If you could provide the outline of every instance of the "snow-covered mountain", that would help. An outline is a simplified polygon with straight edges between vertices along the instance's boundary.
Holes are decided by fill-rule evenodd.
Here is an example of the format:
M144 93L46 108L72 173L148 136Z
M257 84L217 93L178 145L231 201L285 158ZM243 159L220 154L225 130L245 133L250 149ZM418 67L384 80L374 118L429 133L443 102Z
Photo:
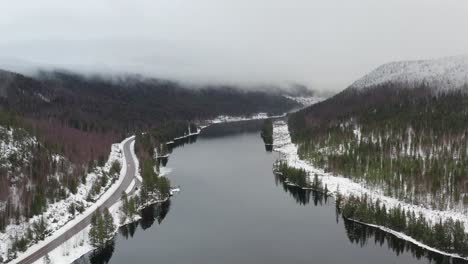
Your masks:
M459 89L468 83L468 55L449 57L431 60L406 61L392 62L383 65L353 83L350 88L362 89L391 82L413 85L424 83L439 90L450 90Z

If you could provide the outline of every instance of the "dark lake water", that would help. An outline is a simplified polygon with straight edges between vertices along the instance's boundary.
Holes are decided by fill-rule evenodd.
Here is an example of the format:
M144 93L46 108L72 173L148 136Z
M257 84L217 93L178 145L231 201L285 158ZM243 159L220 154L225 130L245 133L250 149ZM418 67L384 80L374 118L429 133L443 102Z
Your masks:
M180 185L181 191L168 202L146 209L140 222L122 228L112 244L104 252L88 254L80 259L77 263L185 263L203 264L212 263L354 263L461 263L452 259L428 252L375 229L344 221L336 212L334 200L313 192L298 189L283 184L272 174L272 166L277 157L277 153L267 152L260 136L257 122L213 126L203 131L194 144L188 144L174 149L167 164L173 170L169 177L173 186Z

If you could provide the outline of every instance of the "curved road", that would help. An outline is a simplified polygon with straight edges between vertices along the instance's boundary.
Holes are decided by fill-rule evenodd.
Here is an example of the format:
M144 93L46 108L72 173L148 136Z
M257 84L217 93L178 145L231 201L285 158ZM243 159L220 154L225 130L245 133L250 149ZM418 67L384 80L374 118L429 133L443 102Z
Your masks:
M48 243L44 245L28 256L17 260L13 260L12 264L15 263L26 264L33 263L41 258L54 249L62 244L75 235L81 231L89 225L91 221L92 213L77 223L71 228ZM135 175L135 162L132 156L131 151L132 142L134 142L134 136L126 141L123 145L123 149L124 159L127 164L127 169L121 184L109 198L100 206L99 205L99 210L110 207L118 201L120 200L122 192L125 192L135 178L136 183L140 183L139 182ZM135 188L138 184L135 184L130 192L131 193L135 192Z

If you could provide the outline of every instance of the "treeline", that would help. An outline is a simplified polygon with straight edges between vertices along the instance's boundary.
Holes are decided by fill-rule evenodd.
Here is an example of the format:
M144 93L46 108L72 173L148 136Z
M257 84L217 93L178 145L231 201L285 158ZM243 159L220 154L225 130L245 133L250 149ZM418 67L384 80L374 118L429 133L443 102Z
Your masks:
M412 211L406 211L399 206L388 209L379 200L372 202L367 196L359 197L351 196L346 199L344 199L338 195L336 202L337 207L341 209L342 216L348 219L356 220L360 222L387 227L391 229L405 234L429 246L446 252L459 254L463 256L468 256L468 234L465 233L465 228L463 223L457 220L449 219L444 222L440 221L433 224L424 217L421 213L417 215Z
M65 198L70 194L75 194L78 186L86 172L84 168L75 166L65 159L58 156L53 157L53 152L48 149L24 128L20 127L21 119L10 114L9 121L5 122L4 118L0 123L0 139L6 146L10 146L11 150L5 152L0 155L0 201L4 201L4 206L0 211L0 232L3 232L6 226L11 223L17 224L35 215L40 215L46 208L48 204ZM11 195L12 187L14 187L17 195L19 195L19 203L13 202ZM0 116L5 117L5 112L0 111ZM55 175L55 177L48 177L51 175Z
M141 168L141 174L143 181L139 193L129 197L123 191L121 199L122 205L121 209L122 213L120 223L125 223L129 218L131 222L139 212L139 209L145 208L149 205L166 200L170 195L170 188L171 188L169 179L163 176L158 175L158 170L159 166L157 160L153 159L144 159Z
M315 188L311 187L310 188L300 187L295 185L291 185L289 182L285 181L285 178L278 174L274 172L275 182L277 186L280 184L285 192L290 194L293 199L300 205L306 205L312 200L313 204L316 206L320 204L327 203L328 199L328 191L326 187L327 186L323 187L319 181L319 188Z
M156 150L159 156L162 156L170 152L166 143L172 141L174 138L179 137L186 135L190 133L195 133L198 128L193 122L172 120L174 121L164 123L158 127L150 129L150 130L144 133L139 133L136 135L135 144L136 153L140 161L141 160L155 158Z
M34 194L31 208L25 208L20 206L12 207L11 199L8 199L4 210L0 215L0 227L4 230L7 225L13 223L19 225L36 215L41 215L46 209L48 204L62 199L66 199L70 193L77 194L77 186L71 187L68 185L62 186L59 182L63 180L62 178L57 179L53 178L46 181L50 184L55 183L54 185L47 186L47 190L52 193L42 193L42 185L35 189L40 191ZM17 252L23 252L30 246L45 238L50 233L47 229L48 221L42 216L30 225L26 225L27 229L23 233L17 232L13 238L11 248L8 248L7 256L9 260L16 258ZM107 188L117 180L121 169L121 165L118 161L114 161L108 173L104 171L97 171L94 167L90 169L96 172L97 176L87 197L88 202L95 201L97 195L102 194L102 188ZM96 245L108 240L111 232L101 229L101 226L95 226L96 232L91 234L97 236L93 238L92 243ZM85 209L83 202L73 202L68 207L68 213L72 216L83 213ZM101 225L103 220L109 222L108 212L104 211L103 219L99 219L100 215L96 214L97 222L91 223ZM84 184L86 183L86 177L82 177L77 180ZM104 166L98 162L95 166ZM59 192L57 195L55 191Z
M104 248L107 244L113 237L115 231L115 227L114 220L107 207L103 209L102 213L100 209L96 210L91 219L91 227L89 231L89 240L92 246L96 248L100 249Z
M350 220L344 219L343 223L346 231L346 235L351 243L355 244L361 247L372 245L392 250L397 256L404 254L411 254L415 259L417 261L425 263L444 264L462 264L466 263L466 260L443 255L423 248L411 242L401 239L394 235L374 227L372 227Z
M142 206L152 202L156 200L163 200L169 197L170 193L170 180L163 176L159 176L156 170L158 169L157 161L153 159L148 159L143 161L142 170L142 176L143 180L140 192L140 199Z
M125 223L127 219L134 219L138 212L138 208L141 203L140 200L139 196L131 196L129 199L126 192L122 192L121 200L122 204L122 206L121 210L123 215L121 216L120 223Z
M385 194L413 204L422 204L443 210L450 208L463 209L468 202L465 183L468 179L468 94L464 91L455 91L435 93L426 84L408 90L403 84L386 84L366 90L355 90L349 89L328 100L291 115L288 122L293 141L298 144L300 157L329 172L365 182L373 188L383 189Z
M265 144L270 145L274 144L273 143L273 123L271 119L266 119L263 124L261 131L261 136Z
M277 94L271 95L264 92L245 91L232 87L205 87L198 89L191 89L174 82L130 76L119 78L87 77L67 72L41 72L37 77L28 77L18 74L0 70L0 80L9 80L1 88L3 95L0 99L0 125L6 128L21 128L31 136L35 136L40 143L30 148L29 152L33 153L29 164L19 157L11 156L13 167L22 170L13 172L0 167L0 201L6 204L5 210L0 210L0 231L13 220L17 222L42 212L48 203L63 199L75 191L80 182L84 182L86 174L98 164L102 164L107 158L111 144L120 141L129 135L143 132L158 133L147 145L144 137L137 139L138 157L147 159L152 156L151 150L155 147L161 148L161 153L166 151L166 146L159 144L171 136L187 130L187 122L212 118L221 114L238 115L266 112L274 114L283 113L296 106L296 103ZM18 189L20 200L19 205L13 205L10 196L10 190L12 186ZM104 177L101 184L93 187L95 193L106 182ZM58 153L66 158L58 160L51 157ZM21 179L12 175L25 175Z
M274 172L276 174L280 177L281 180L289 182L300 187L309 187L309 178L308 180L309 175L308 172L303 169L299 169L294 167L289 166L287 162L281 160L275 163Z
M122 194L122 208L123 216L121 220L122 224L127 219L132 219L137 213L139 208L145 207L150 204L167 199L170 195L170 182L168 178L159 175L159 168L160 164L157 156L167 154L168 150L166 142L170 141L177 137L198 131L196 125L188 122L178 121L169 122L158 128L154 128L147 132L137 134L135 140L135 151L140 164L140 172L143 180L139 195L134 195L128 198L126 194Z
M314 174L314 177L312 181L309 180L309 173L305 169L301 168L297 168L289 166L287 162L282 160L277 160L279 161L275 162L273 172L278 176L280 180L286 183L290 183L301 188L310 188L322 192L326 194L328 193L328 189L326 185L323 185L321 180L319 179L317 174Z

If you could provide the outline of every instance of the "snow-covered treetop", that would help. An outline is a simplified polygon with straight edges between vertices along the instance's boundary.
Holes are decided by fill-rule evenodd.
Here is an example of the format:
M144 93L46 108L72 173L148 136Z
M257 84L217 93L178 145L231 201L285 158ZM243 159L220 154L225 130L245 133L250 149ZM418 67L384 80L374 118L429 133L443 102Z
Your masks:
M353 83L350 88L362 89L385 83L399 83L418 84L425 83L439 90L448 90L459 89L468 83L468 55L449 57L431 60L406 61L392 62L383 65Z

